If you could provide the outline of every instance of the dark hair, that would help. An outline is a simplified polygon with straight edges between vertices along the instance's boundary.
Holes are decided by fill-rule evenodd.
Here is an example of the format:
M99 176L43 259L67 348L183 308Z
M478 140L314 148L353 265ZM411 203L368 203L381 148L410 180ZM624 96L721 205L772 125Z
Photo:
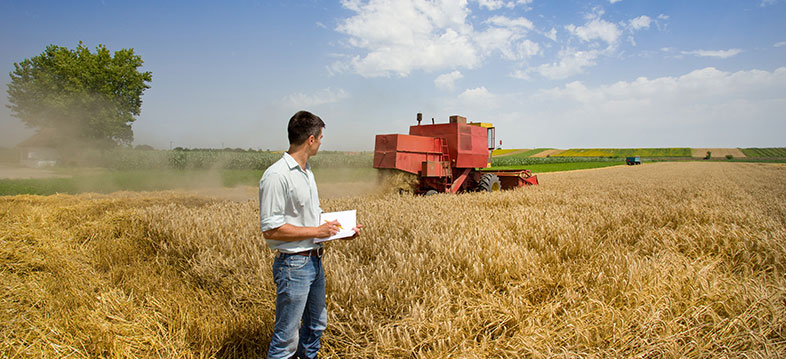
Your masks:
M321 118L307 111L299 111L293 115L289 121L287 131L288 129L288 137L290 145L299 145L304 143L311 135L318 137L325 125Z

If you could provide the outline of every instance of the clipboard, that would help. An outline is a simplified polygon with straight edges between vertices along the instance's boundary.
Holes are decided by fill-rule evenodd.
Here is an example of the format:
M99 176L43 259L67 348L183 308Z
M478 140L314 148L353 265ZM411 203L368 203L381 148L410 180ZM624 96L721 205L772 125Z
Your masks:
M314 238L313 242L318 243L337 239L350 237L356 234L352 229L357 226L356 214L356 210L346 210L348 211L330 212L321 213L320 218L320 225L337 219L340 224L339 232L332 236L325 238Z

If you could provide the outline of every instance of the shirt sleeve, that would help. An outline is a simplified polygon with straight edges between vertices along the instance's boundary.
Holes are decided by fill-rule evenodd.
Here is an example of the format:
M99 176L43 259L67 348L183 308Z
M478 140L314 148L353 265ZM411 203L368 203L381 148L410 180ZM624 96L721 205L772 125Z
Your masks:
M272 174L264 177L260 180L259 189L260 225L262 232L281 227L286 223L285 218L285 210L287 194L287 185L284 176L277 174Z

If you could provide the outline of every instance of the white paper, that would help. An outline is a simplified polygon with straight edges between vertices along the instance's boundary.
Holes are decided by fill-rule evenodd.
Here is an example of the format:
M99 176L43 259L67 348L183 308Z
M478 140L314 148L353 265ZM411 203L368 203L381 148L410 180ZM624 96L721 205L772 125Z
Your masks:
M321 213L320 218L320 225L326 222L329 222L337 219L340 225L339 232L330 237L324 238L315 238L314 243L322 242L336 239L350 237L356 233L352 230L356 225L356 210L350 210L346 211Z

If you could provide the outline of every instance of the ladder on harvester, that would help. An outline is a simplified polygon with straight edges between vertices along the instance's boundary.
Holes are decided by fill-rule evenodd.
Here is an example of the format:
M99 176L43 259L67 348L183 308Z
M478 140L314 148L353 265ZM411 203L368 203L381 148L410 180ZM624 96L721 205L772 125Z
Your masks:
M441 138L441 153L440 160L442 165L443 171L447 175L443 177L443 183L445 192L450 192L453 182L452 169L447 141L445 138Z

